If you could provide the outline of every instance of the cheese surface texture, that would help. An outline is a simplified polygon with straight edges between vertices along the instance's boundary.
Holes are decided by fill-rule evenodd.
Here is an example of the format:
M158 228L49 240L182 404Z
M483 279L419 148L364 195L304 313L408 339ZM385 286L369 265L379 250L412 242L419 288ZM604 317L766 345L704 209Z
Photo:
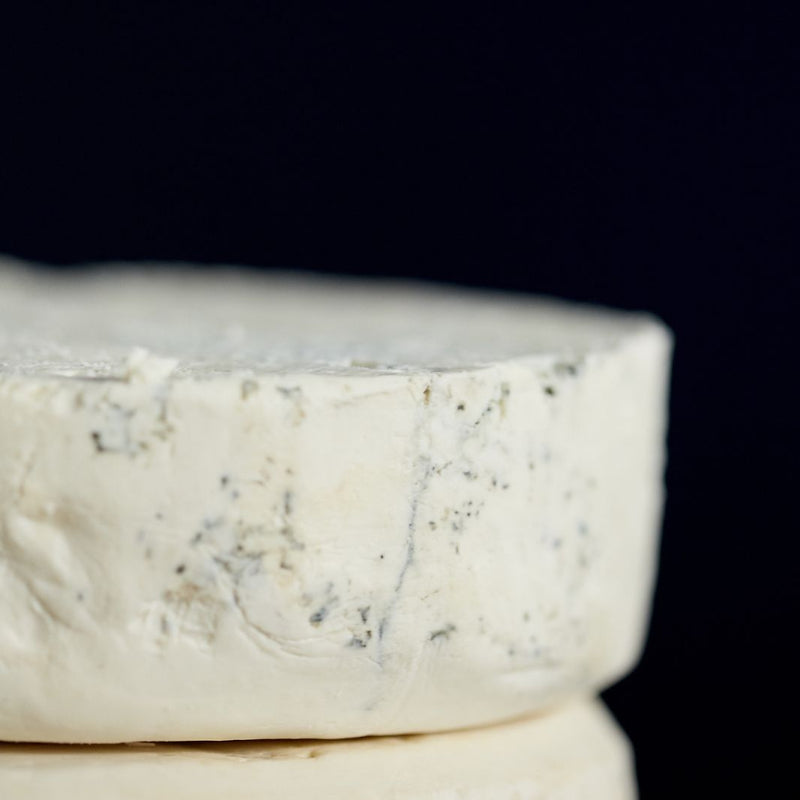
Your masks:
M426 735L323 742L298 741L96 746L0 745L0 795L17 800L136 798L256 800L467 800L632 800L636 797L632 753L626 737L598 701L572 702L550 715L469 731Z
M497 721L551 705L572 693L605 687L628 671L638 658L647 622L661 512L669 333L651 317L521 297L435 287L226 272L126 271L62 276L9 267L0 276L0 740L101 742L336 737L435 731Z

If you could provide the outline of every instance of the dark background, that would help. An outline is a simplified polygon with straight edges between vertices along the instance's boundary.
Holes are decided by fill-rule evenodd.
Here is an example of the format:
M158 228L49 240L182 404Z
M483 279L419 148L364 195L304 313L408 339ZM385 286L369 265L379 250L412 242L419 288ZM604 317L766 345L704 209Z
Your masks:
M409 276L547 293L657 312L676 332L666 522L651 636L642 665L605 697L635 743L642 798L699 797L707 786L718 796L769 796L766 786L786 765L773 754L794 732L797 663L788 654L798 625L797 396L795 391L798 271L798 48L793 19L763 9L739 15L723 3L711 11L657 16L634 5L588 15L564 8L562 18L535 3L465 4L445 11L390 4L218 3L131 3L126 10L35 3L1 14L0 252L57 264L107 259L172 259Z

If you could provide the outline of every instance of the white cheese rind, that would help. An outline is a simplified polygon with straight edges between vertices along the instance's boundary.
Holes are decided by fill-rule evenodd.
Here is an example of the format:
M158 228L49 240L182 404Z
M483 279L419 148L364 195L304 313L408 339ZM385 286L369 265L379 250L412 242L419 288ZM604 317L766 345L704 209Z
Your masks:
M0 745L0 795L18 800L129 798L169 797L173 800L219 800L375 800L388 797L398 800L632 800L636 797L632 750L623 733L598 701L573 702L553 714L483 729L443 734L327 742L251 742L82 747L42 745Z
M19 741L100 742L155 740L334 737L433 731L492 722L544 707L576 691L605 687L629 670L638 658L646 626L661 512L666 383L671 340L664 327L647 317L484 295L451 296L438 290L347 287L252 279L229 291L221 277L191 287L192 310L210 321L183 335L174 316L184 299L181 278L156 278L157 294L144 279L84 278L85 308L70 308L73 282L60 287L12 271L0 283L0 485L0 738ZM456 359L447 343L416 341L414 335L429 317L436 335L487 339L475 358ZM216 332L243 323L247 325L208 362L202 359ZM350 354L359 336L371 343L370 367L354 366ZM296 348L307 318L315 335Z

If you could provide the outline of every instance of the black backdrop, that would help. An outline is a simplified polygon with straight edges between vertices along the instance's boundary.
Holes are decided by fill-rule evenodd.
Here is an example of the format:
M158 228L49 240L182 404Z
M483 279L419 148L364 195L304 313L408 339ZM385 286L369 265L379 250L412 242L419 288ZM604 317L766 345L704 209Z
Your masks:
M546 293L657 312L676 332L667 506L659 584L647 652L635 673L605 695L636 746L642 798L700 797L702 785L720 794L760 789L782 765L772 752L788 741L796 679L787 647L798 634L797 517L790 502L797 479L796 353L798 182L798 65L791 20L763 10L739 17L731 11L645 16L634 8L557 16L533 3L466 4L447 10L390 4L218 3L196 2L108 4L31 4L1 14L0 252L62 265L88 260L157 258L411 276Z

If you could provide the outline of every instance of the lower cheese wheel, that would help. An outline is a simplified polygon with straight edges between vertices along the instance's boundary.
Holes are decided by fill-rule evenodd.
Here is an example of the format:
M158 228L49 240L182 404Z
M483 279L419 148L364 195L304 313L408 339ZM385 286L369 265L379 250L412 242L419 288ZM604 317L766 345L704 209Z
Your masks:
M96 746L0 745L0 796L20 800L84 800L169 798L175 800L308 800L468 800L632 800L636 795L631 748L626 738L599 701L578 701L547 715L481 729L439 734L322 742L299 741Z

